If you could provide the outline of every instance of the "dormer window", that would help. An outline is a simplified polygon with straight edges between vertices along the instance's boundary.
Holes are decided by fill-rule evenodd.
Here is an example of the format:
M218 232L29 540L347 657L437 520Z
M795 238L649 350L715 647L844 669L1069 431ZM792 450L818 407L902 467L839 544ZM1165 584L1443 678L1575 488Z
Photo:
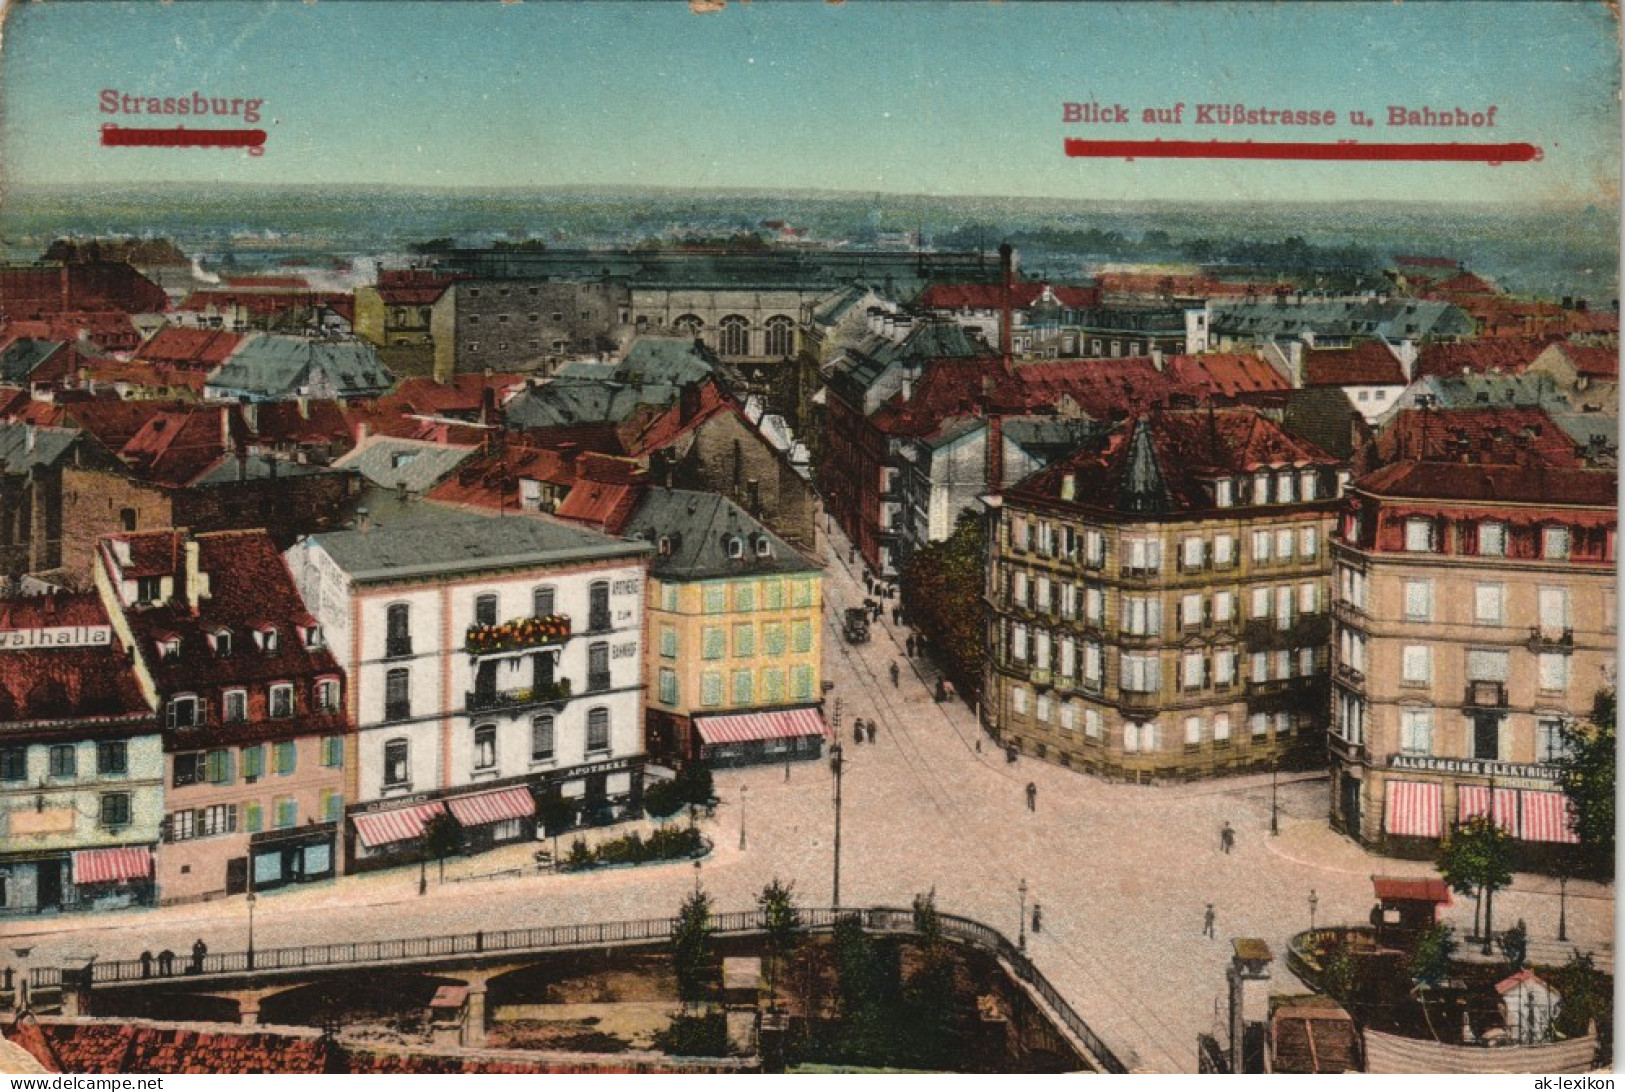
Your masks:
M256 640L261 650L268 654L277 652L278 646L278 632L276 628L267 626L256 631Z
M726 536L726 543L727 554L730 559L741 559L744 555L744 549L742 540L737 536Z
M1233 505L1234 500L1232 479L1222 478L1215 481L1215 503L1217 507L1229 507Z
M136 578L136 605L155 605L161 601L162 593L162 577L154 576Z
M169 661L179 659L181 647L180 637L167 637L157 641L157 649L160 660Z
M669 536L661 535L658 540L658 551L660 556L670 556L672 552L672 542Z
M322 631L320 625L310 625L303 628L304 643L307 649L315 650L324 647Z
M211 642L216 655L220 657L229 657L232 652L232 638L229 630L221 629L211 635Z
M755 546L755 550L757 558L770 558L772 555L772 548L770 540L764 535L760 535L756 537Z
M1270 475L1266 473L1260 473L1253 479L1253 505L1264 505L1269 503Z

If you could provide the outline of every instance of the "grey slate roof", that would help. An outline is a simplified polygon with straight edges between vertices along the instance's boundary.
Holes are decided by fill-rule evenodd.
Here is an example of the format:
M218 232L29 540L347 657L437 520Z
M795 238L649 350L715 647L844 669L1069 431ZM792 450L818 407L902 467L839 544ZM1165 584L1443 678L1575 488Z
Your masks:
M629 542L559 521L530 516L479 515L444 508L444 516L403 521L382 526L313 535L309 541L325 550L338 566L359 583L417 576L446 575L460 572L565 563L572 561L639 557L651 551L646 543ZM425 514L437 506L424 504Z
M207 386L233 392L244 392L272 398L293 396L314 382L320 372L341 398L381 394L394 385L394 375L380 362L372 345L357 341L323 341L297 337L262 334L248 337L232 356L208 377Z
M41 364L66 343L62 341L27 338L17 338L0 353L0 382L25 382Z
M228 454L186 484L194 486L228 484L238 482L300 477L339 472L335 467L299 463L270 455L251 455L239 456Z
M25 474L32 466L54 464L68 452L81 433L76 429L28 426L20 423L0 423L0 470L10 474ZM33 450L28 450L29 432L33 432Z
M642 405L670 405L679 398L678 388L665 384L630 385L614 381L572 380L556 381L529 387L509 401L504 408L506 420L514 428L543 428L589 423L618 423L627 419Z
M1109 426L1086 419L1071 419L1046 416L1005 417L1000 427L1005 440L1020 447L1037 461L1046 465L1069 454Z
M1212 308L1211 332L1247 338L1294 338L1308 331L1326 337L1381 337L1392 341L1466 337L1475 333L1472 319L1452 304L1441 301L1402 299L1360 301L1314 300L1284 304L1273 302L1215 303Z
M634 340L613 377L626 383L663 384L679 386L702 381L713 374L714 366L702 350L696 348L693 339L681 337L641 336Z
M1541 374L1510 375L1506 374L1468 373L1428 376L1413 383L1402 392L1384 415L1385 421L1401 410L1417 406L1420 398L1431 397L1440 408L1539 407L1554 413L1573 412L1576 408L1571 397L1552 376Z
M623 530L626 536L657 547L651 562L651 575L667 581L686 581L819 571L817 567L730 500L717 494L655 487L649 488ZM743 558L730 558L727 541L732 535L743 538ZM756 542L766 539L770 557L758 557ZM669 553L663 555L657 550L662 537L669 543Z
M474 453L474 447L452 446L416 440L379 436L371 437L333 464L338 467L356 470L369 481L386 488L397 488L403 483L410 492L425 493L445 478Z

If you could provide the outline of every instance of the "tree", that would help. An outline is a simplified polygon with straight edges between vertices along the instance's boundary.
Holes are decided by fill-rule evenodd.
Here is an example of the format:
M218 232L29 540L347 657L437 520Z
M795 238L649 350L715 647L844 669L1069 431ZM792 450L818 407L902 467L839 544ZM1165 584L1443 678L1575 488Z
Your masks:
M437 813L428 820L421 834L423 855L437 859L439 872L439 883L444 883L444 858L461 849L461 828L453 816L443 811Z
M680 787L681 802L698 805L710 804L715 797L714 778L708 765L702 762L690 762L683 767L676 778L676 784Z
M697 889L683 900L673 931L673 957L679 997L685 1007L705 999L710 985L713 957L712 946L711 901L708 895Z
M1438 922L1419 935L1412 953L1408 968L1411 977L1420 986L1426 988L1435 987L1449 977L1453 957L1457 948L1453 926Z
M547 796L541 803L540 816L544 832L553 839L553 860L559 862L558 837L574 825L576 814L575 805L560 793L554 792Z
M685 803L679 783L674 780L653 782L646 786L643 795L643 807L650 816L659 820L667 819L682 810Z
M1558 1030L1567 1038L1585 1035L1593 1020L1605 1042L1612 1032L1612 991L1607 975L1597 969L1593 956L1589 953L1582 954L1576 948L1570 960L1554 974L1552 984L1561 993L1563 1000L1556 1021Z
M1560 785L1572 806L1574 833L1579 837L1583 860L1591 874L1604 877L1612 875L1614 857L1616 708L1615 690L1607 689L1596 694L1590 722L1584 725L1566 726L1561 730L1568 754L1557 762Z
M863 1065L884 1065L891 1061L898 1039L890 1015L897 1008L893 1005L897 972L895 948L882 949L864 930L857 915L845 915L837 921L833 937L838 1005L840 1014L840 1050L846 1062Z
M1526 923L1520 918L1516 924L1504 932L1497 942L1510 971L1515 973L1523 968L1527 960L1528 944L1528 931Z
M915 551L905 562L901 576L902 605L916 625L927 637L942 669L963 695L972 700L981 692L984 651L984 622L982 597L985 580L986 538L982 515L968 509L962 512L951 535L944 541L929 544Z
M943 1063L953 1038L955 1003L953 964L936 906L934 889L926 894L916 895L913 901L913 922L921 962L905 983L904 997L906 1017L904 1044L907 1063L924 1066Z
M794 883L784 884L776 877L759 894L757 901L763 915L763 923L769 951L768 980L770 1003L776 1003L776 988L780 961L787 958L799 942L803 926L800 914L794 902Z
M1479 815L1456 825L1440 846L1437 866L1444 881L1458 894L1468 895L1481 890L1485 897L1483 929L1485 955L1491 951L1493 892L1511 884L1514 841L1511 835L1489 815Z

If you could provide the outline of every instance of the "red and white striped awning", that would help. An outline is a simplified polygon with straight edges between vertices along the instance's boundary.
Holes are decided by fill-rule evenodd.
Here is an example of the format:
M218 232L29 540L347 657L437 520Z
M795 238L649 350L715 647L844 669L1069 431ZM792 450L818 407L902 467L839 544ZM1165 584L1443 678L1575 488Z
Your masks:
M150 877L152 873L152 853L147 846L75 851L72 855L73 884L80 885L102 883L117 883Z
M1458 820L1463 821L1490 813L1490 788L1486 786L1459 786L1458 791ZM1518 831L1518 790L1497 787L1494 791L1494 819L1499 826L1516 837Z
M1521 838L1526 841L1544 842L1577 843L1579 839L1570 826L1572 803L1562 792L1524 791L1522 795L1523 821Z
M767 712L695 718L695 725L704 743L710 745L817 736L826 738L828 730L819 711L814 707Z
M387 811L355 814L352 818L358 835L368 848L419 838L430 818L446 810L443 801L434 802Z
M1386 832L1393 835L1438 838L1442 832L1442 787L1439 783L1390 780L1386 782Z
M507 789L451 799L447 801L451 811L459 823L466 827L528 817L535 813L535 801L529 790L522 786Z

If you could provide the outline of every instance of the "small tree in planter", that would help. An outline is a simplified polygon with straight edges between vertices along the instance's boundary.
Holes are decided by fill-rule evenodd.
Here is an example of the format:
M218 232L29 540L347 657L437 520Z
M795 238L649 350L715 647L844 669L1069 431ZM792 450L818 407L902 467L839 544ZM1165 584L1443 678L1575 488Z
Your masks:
M1428 1005L1428 994L1450 977L1453 957L1457 947L1452 926L1439 922L1420 934L1415 944L1408 967L1411 978L1416 984L1416 991L1424 1019L1437 1039Z
M684 766L674 782L679 786L681 802L702 806L709 805L715 798L714 778L710 767L702 762L693 762Z
M1523 919L1519 919L1516 925L1505 931L1498 940L1498 945L1510 971L1515 973L1523 968L1527 962L1528 942L1528 929Z
M663 821L679 813L685 805L683 790L678 781L669 780L652 783L646 786L643 795L643 807L647 814L657 820Z
M462 830L455 818L447 812L438 812L427 821L421 834L424 855L435 858L438 864L439 882L444 883L444 862L446 857L458 851L461 847Z
M542 802L540 808L540 817L544 832L551 837L553 844L553 860L559 862L558 837L573 826L576 814L575 806L569 799L556 792L547 796Z
M697 889L682 902L672 938L674 965L679 997L685 1008L707 998L713 960L712 946L711 899L702 891Z
M1457 893L1467 896L1481 890L1484 896L1483 953L1491 952L1493 893L1511 884L1514 841L1511 835L1489 815L1479 815L1457 824L1440 846L1437 866L1444 881Z
M787 959L799 941L803 926L799 912L794 903L793 882L785 885L776 878L759 893L757 903L763 914L764 928L769 949L768 980L770 1004L776 1004L776 988L780 961Z

